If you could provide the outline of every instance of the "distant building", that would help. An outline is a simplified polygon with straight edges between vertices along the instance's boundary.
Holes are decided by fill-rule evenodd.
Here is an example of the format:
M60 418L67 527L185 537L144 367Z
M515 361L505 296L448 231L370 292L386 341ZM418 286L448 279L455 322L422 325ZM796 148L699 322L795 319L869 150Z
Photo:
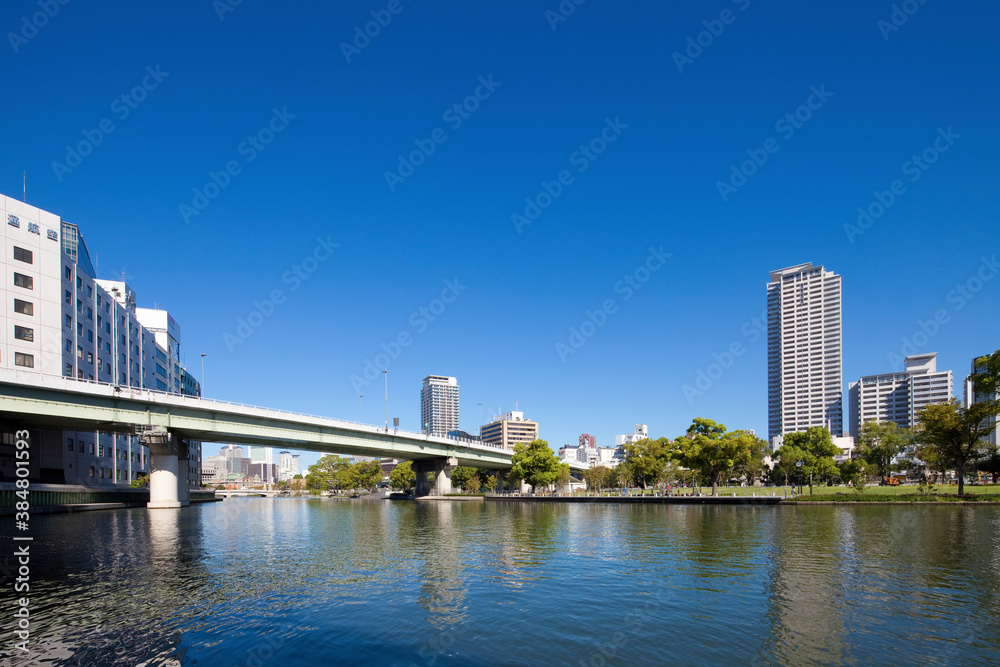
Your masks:
M447 437L465 440L476 441L480 441L480 436L473 434L471 434L463 430L454 430L447 433Z
M459 398L460 388L455 377L429 375L424 378L421 393L421 428L423 432L444 437L450 431L458 430L460 426L459 411Z
M247 455L252 463L259 463L274 464L274 453L273 448L265 446L247 445Z
M582 434L579 439L579 445L594 448L596 448L596 437L588 434Z
M278 464L279 468L279 480L288 480L293 479L295 475L300 474L299 459L299 455L286 451L280 451Z
M916 423L917 413L927 405L949 401L952 396L953 384L952 371L936 371L936 352L909 356L905 358L903 372L864 376L859 381L850 383L848 389L850 425L850 434L857 437L862 424L869 421L892 422L903 428L912 428Z
M558 454L560 461L568 463L572 462L585 463L590 467L600 466L614 467L621 461L616 455L616 449L611 447L602 447L590 446L589 442L575 446L567 444L559 449Z
M823 267L806 263L769 273L771 281L767 285L768 341L768 409L769 439L773 444L776 437L789 433L803 431L810 427L827 427L834 437L843 435L842 324L841 304L841 277Z
M528 443L538 438L538 423L525 419L522 411L511 411L500 416L494 421L481 428L481 439L485 442L496 444L506 448L511 448L517 443Z
M648 429L646 424L636 424L633 434L622 434L616 435L614 453L613 458L616 459L616 463L624 460L626 456L625 445L634 443L640 440L648 438Z

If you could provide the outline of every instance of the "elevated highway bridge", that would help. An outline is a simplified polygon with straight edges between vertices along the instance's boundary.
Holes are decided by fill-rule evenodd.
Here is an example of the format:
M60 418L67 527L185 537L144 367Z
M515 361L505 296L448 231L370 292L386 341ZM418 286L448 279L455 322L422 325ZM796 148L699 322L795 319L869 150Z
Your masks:
M187 505L187 465L178 466L178 458L187 458L187 443L194 441L258 445L347 455L400 458L413 461L413 469L419 473L432 473L432 481L425 481L427 474L418 474L418 495L447 493L451 489L450 472L457 465L494 469L511 468L512 450L488 443L447 438L330 418L176 394L0 369L0 416L8 421L44 428L138 434L150 451L150 508ZM584 463L569 464L575 470L587 469Z

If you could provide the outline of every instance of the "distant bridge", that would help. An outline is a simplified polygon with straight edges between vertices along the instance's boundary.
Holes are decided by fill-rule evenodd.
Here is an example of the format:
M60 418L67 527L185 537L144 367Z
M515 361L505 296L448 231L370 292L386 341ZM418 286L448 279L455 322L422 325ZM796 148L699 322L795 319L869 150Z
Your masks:
M150 507L175 507L187 504L187 465L178 470L178 456L186 458L188 441L248 444L359 456L392 457L414 461L413 468L417 473L434 473L432 486L418 475L418 494L450 492L450 471L457 465L494 469L511 467L512 450L484 442L455 439L285 411L129 387L122 387L0 368L0 416L36 427L139 434L151 453ZM570 463L571 469L586 470L584 463Z

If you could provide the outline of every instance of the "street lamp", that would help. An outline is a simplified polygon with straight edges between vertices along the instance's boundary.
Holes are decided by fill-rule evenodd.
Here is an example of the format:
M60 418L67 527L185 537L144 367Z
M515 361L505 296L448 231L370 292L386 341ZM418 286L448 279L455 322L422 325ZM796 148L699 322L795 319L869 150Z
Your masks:
M388 373L387 368L382 371L385 376L385 406L386 410L385 415L385 425L386 433L388 433L388 387L387 383Z
M205 361L205 357L207 353L201 353L202 371L201 375L200 396L204 398L205 390L205 385L204 378L205 372L204 367Z
M364 394L361 394L359 399L360 403L360 423L363 423L363 402Z
M480 403L478 403L480 410L480 432L481 432L483 425L483 405L480 401Z

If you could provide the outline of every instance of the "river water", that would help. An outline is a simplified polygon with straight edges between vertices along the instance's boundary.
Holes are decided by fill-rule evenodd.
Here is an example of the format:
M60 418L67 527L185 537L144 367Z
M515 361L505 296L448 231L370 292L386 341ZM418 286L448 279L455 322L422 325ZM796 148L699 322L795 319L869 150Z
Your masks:
M31 664L101 665L308 666L333 665L619 665L1000 664L1000 508L947 506L767 507L399 502L350 500L249 498L172 510L128 510L31 517ZM3 614L3 664L29 664L13 653L11 614ZM3 608L13 610L11 578L4 576ZM12 520L3 520L6 535L13 534Z

